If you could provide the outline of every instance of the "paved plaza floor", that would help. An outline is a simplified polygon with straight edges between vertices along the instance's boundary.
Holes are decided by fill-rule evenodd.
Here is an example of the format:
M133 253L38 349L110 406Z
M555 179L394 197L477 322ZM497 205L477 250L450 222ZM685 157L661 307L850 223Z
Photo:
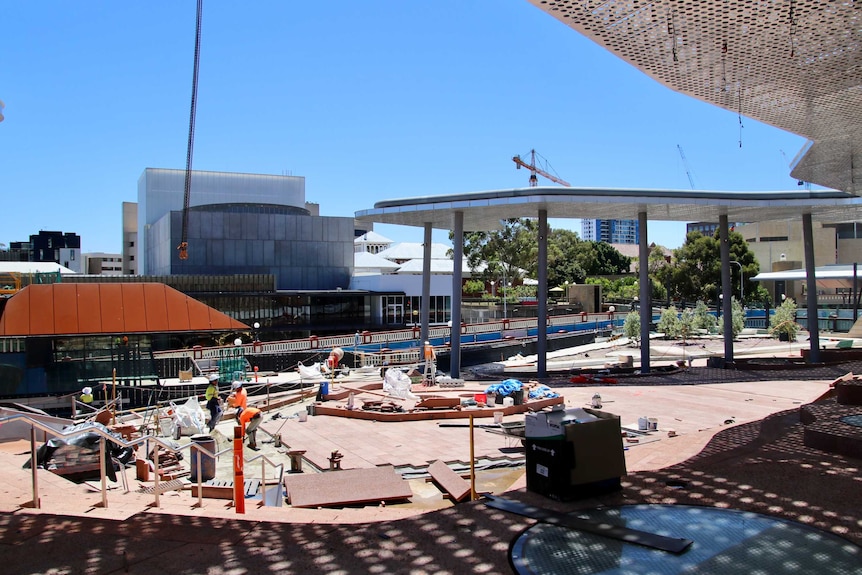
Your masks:
M49 472L38 471L40 509L32 508L32 474L21 466L29 458L28 442L0 443L0 541L5 573L331 573L512 573L508 560L509 543L533 521L471 501L454 504L413 480L416 503L326 509L264 508L249 500L244 514L238 514L229 501L205 499L201 508L188 491L163 493L156 508L152 495L138 493L133 469L129 473L131 492L126 494L116 485L108 492L108 506L103 508L101 492L84 484L73 484ZM548 382L569 407L589 406L594 394L600 393L604 410L619 415L624 426L637 424L639 416L656 418L658 429L637 443L625 444L627 472L620 492L564 503L527 491L523 466L478 472L477 489L560 511L633 503L687 504L752 511L804 523L862 545L862 461L805 448L797 408L827 395L830 382L851 370L862 371L861 364L844 364L813 369L758 372L714 369L697 365L672 375L643 377L615 385L591 386L558 380ZM324 416L290 417L305 406L286 407L276 419L268 412L266 426L276 425L285 444L340 451L351 467L371 467L384 464L422 466L436 460L469 462L469 428L440 426L438 421L387 423ZM474 444L476 459L517 461L524 451L511 438L475 429ZM462 393L481 392L488 382L467 382ZM279 451L267 436L258 435L269 455ZM222 422L216 436L228 437L231 422Z

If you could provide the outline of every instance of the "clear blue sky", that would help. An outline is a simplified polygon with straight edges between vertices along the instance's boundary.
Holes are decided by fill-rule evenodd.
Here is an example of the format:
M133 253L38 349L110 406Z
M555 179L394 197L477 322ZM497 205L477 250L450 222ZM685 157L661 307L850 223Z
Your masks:
M528 172L516 169L511 157L537 149L558 176L577 186L689 189L689 182L677 145L682 145L697 189L768 190L797 189L781 150L792 160L805 140L743 117L741 149L738 116L667 89L523 0L482 0L258 1L247 3L205 0L194 160L194 169L305 176L307 201L320 203L322 215L349 216L384 199L528 186ZM137 200L137 180L146 167L184 169L193 63L195 1L151 0L146 2L6 0L3 4L4 31L0 36L0 98L7 104L0 128L0 188L4 202L0 242L25 241L41 229L79 233L84 251L121 251L121 202ZM685 239L683 223L651 224L649 240L675 248ZM377 230L395 241L422 241L420 228L377 226ZM579 221L552 220L552 226L580 230ZM435 241L446 241L447 232L435 232Z

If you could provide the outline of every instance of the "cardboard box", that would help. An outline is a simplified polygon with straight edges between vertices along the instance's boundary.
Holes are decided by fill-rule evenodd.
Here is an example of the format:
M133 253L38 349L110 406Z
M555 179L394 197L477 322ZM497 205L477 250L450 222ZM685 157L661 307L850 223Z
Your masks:
M525 437L533 439L565 439L564 425L578 421L585 421L599 419L588 410L577 408L565 409L563 405L558 405L549 410L545 410L534 413L525 413Z
M541 439L526 437L526 448L527 489L554 499L565 500L605 493L620 489L620 478L626 474L624 451L619 417L609 413L590 409L543 412L547 416L534 421L532 429L534 433L546 432L559 426L561 437L557 439ZM572 415L577 415L578 423L569 423Z
M583 409L588 413L596 417L596 420L584 423L575 423L564 425L565 439L573 444L575 464L571 472L571 481L574 485L589 483L626 475L626 467L620 420L619 416L598 410Z

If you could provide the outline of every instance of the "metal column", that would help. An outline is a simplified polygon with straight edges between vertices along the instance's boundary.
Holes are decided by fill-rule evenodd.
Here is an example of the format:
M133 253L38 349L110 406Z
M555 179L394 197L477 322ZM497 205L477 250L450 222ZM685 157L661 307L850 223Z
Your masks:
M802 220L807 294L806 299L810 348L810 363L820 363L819 328L815 263L812 217L810 213L803 213Z
M547 377L547 316L548 312L547 257L547 237L548 233L547 216L547 210L539 210L538 247L538 295L537 348L537 377L542 378Z
M722 305L725 358L725 364L733 364L733 340L732 317L732 290L730 268L729 241L728 224L728 216L724 214L719 216L719 227L721 292L722 296L720 304Z
M649 247L647 241L647 212L638 212L639 230L639 297L640 307L639 311L641 348L641 366L640 370L642 374L650 373L650 325L652 317L651 291L649 281L649 268L648 264L649 254Z
M460 352L462 289L462 274L464 223L464 212L455 212L453 226L453 252L452 303L451 309L450 350L450 377L455 378L460 378Z
M420 319L421 325L420 340L422 344L429 339L430 287L431 254L432 240L432 223L425 223L424 228L423 261L421 302L420 309Z

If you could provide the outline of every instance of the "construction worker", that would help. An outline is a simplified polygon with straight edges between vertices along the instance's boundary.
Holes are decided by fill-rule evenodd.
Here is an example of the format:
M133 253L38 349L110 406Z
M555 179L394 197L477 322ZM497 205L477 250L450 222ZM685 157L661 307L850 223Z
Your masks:
M248 437L248 447L257 451L256 433L257 429L262 421L262 414L261 410L255 407L247 407L244 409L239 409L237 416L237 420L243 430L243 435Z
M205 392L206 406L210 410L209 430L211 434L221 418L223 411L221 405L218 388L219 376L216 374L211 374L208 378L209 384Z
M242 380L233 382L232 387L232 391L228 398L228 405L235 408L238 410L247 408L247 393L243 386Z
M424 371L423 381L425 385L436 385L436 365L435 367L436 354L434 348L429 341L425 341L423 348L424 362L425 366Z
M83 388L80 398L81 402L89 405L93 402L94 398L92 392L92 388L88 386Z

